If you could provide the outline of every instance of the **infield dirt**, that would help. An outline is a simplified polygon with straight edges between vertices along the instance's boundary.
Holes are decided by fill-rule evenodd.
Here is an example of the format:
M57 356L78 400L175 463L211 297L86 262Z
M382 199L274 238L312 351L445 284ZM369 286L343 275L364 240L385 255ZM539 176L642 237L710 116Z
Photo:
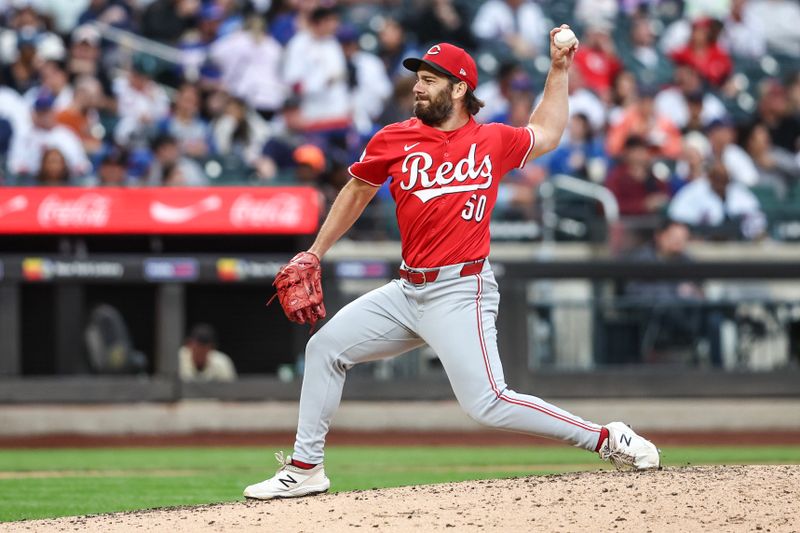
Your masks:
M623 472L603 471L510 479L465 482L330 494L291 500L255 501L21 522L2 524L2 530L11 533L37 531L127 532L134 531L215 532L266 531L273 533L379 531L529 532L534 531L562 532L609 530L648 532L741 531L800 532L800 466L754 465L667 468L648 472Z

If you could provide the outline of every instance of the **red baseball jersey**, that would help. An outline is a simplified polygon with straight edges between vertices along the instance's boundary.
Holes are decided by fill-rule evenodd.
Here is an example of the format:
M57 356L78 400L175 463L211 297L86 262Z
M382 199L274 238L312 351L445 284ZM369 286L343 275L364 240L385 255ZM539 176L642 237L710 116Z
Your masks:
M387 179L391 179L390 190L396 204L396 212L401 235L403 259L408 266L419 268L437 267L481 259L488 256L490 247L490 218L497 196L500 179L510 170L524 166L534 146L533 132L529 127L516 128L501 124L479 124L472 118L462 128L447 132L426 125L416 118L386 126L371 139L359 161L349 166L351 176L378 187Z

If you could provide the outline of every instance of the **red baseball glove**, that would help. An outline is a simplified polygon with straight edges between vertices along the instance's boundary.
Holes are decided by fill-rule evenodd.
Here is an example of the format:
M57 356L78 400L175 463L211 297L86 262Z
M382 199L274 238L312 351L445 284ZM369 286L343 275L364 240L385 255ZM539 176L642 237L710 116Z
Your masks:
M321 284L321 267L319 259L315 254L308 252L300 252L281 268L275 278L273 285L276 289L276 294L269 300L268 305L277 296L288 319L299 324L310 324L313 328L317 321L325 318L326 314L323 302L323 294Z

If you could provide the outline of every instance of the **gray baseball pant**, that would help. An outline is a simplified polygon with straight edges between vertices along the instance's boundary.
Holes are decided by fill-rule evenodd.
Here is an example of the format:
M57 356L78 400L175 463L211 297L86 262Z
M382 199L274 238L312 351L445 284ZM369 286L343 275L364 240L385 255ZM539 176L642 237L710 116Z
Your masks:
M497 347L496 320L499 302L498 284L487 260L479 274L460 277L461 264L442 267L436 280L420 287L404 280L395 280L358 298L344 307L310 339L307 345L294 458L307 463L317 464L323 461L325 439L332 418L339 404L347 370L356 364L397 356L427 343L437 354L445 370L459 404L470 417L486 426L561 440L589 450L596 449L601 427L533 396L518 393L507 388Z

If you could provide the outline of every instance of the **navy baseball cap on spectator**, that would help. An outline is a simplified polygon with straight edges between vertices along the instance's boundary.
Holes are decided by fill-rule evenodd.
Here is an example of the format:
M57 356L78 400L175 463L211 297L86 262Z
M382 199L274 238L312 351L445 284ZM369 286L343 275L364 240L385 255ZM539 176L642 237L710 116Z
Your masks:
M474 91L477 85L478 79L477 67L473 58L463 49L448 43L440 43L430 47L422 59L414 58L407 58L403 60L403 66L412 72L417 72L421 66L425 65L434 70L465 82L470 89Z
M49 91L43 90L38 93L38 94L34 102L34 110L38 112L42 112L51 110L55 102L55 97Z
M224 17L224 13L221 7L215 4L210 4L203 7L200 12L200 19L204 21L221 21Z
M210 61L205 61L201 66L199 71L199 75L201 80L208 81L219 81L222 77L222 72L220 68Z
M515 91L522 92L529 92L534 90L534 85L532 80L527 74L523 73L513 77L510 83L510 89Z
M133 179L144 178L149 172L154 159L152 152L145 148L139 148L131 151L128 161L129 174Z
M338 41L344 44L348 43L352 43L358 41L359 36L359 32L357 28L350 24L343 24L337 31L336 36Z
M127 166L128 162L128 155L126 151L116 146L111 146L104 153L100 161L100 165L110 165Z
M734 127L734 123L731 117L726 115L722 117L713 119L705 128L705 132L710 132L718 128L725 127Z

